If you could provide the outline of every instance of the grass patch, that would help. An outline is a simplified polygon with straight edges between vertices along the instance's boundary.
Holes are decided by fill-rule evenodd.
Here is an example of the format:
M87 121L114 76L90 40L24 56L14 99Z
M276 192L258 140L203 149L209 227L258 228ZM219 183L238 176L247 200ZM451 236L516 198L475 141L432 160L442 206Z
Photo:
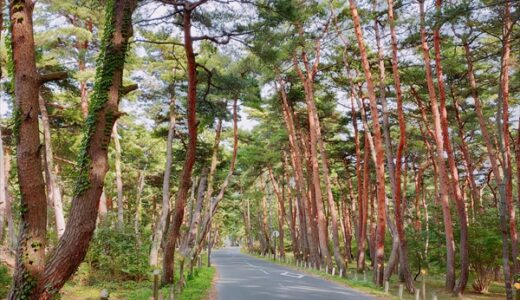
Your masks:
M153 284L152 277L150 274L150 279L140 282L129 281L117 282L108 282L91 285L86 285L69 283L63 288L61 292L63 300L98 300L101 292L104 288L109 291L111 300L148 300L153 294ZM186 285L182 291L181 295L176 299L189 300L202 300L207 298L211 290L213 279L215 275L215 268L202 267L201 269L194 268L193 276L186 275ZM160 290L165 300L169 291L169 287L165 286ZM176 279L178 279L178 269L176 269Z

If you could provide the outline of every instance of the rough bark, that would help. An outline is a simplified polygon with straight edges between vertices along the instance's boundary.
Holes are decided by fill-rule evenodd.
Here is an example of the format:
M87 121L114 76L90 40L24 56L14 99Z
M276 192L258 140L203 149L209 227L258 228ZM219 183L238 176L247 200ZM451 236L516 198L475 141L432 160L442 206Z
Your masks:
M22 215L22 222L27 224L22 231L18 257L24 257L24 249L34 248L29 255L30 259L19 260L14 283L8 298L13 299L27 298L44 300L53 298L68 279L75 271L85 256L95 227L98 210L98 205L108 164L107 151L113 124L119 115L118 108L124 63L128 40L132 34L131 16L136 6L136 0L118 0L107 3L106 16L107 20L102 52L98 61L96 81L83 141L78 164L78 179L65 232L43 266L44 242L36 240L27 245L27 240L38 238L45 233L45 213L37 210L45 210L45 197L41 164L38 150L33 149L27 142L38 142L38 125L37 121L38 101L37 75L34 63L34 47L32 35L32 5L21 1L12 2L11 11L13 42L13 53L15 57L15 72L24 80L15 81L15 93L19 102L19 146L18 155L23 154L24 158L17 165L25 167L29 160L34 160L28 168L23 167L18 169L21 186L23 203L28 200L24 195L32 197L27 206L28 210ZM29 177L31 182L28 186L24 183ZM29 269L24 265L33 262ZM28 238L26 234L34 232ZM28 194L27 187L31 188ZM34 218L35 213L39 218Z
M17 257L17 263L9 299L17 299L36 296L34 287L44 270L46 241L47 203L44 180L43 178L38 118L38 101L40 84L35 62L35 50L32 17L34 6L32 1L19 0L10 2L9 13L11 28L11 34L14 75L14 88L15 106L14 110L18 173L21 199L21 219Z

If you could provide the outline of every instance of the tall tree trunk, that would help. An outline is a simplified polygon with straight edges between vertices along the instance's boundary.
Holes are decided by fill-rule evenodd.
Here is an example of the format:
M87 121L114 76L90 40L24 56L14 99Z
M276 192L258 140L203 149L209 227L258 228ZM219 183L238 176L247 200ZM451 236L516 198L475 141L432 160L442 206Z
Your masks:
M191 18L193 10L196 6L187 5L184 10L183 21L184 41L184 45L187 61L188 88L187 97L187 119L188 135L189 139L187 147L185 160L180 179L179 189L177 193L173 218L168 230L168 238L166 246L164 250L163 269L163 275L162 279L163 283L173 283L173 273L174 255L176 243L179 236L180 228L183 221L187 194L191 184L191 176L196 157L197 131L196 109L197 97L197 80L196 69L197 67L195 55L193 48L193 42L191 34Z
M283 151L283 168L284 172L283 176L286 183L287 189L288 208L289 216L289 227L291 235L293 253L295 258L299 258L300 256L301 243L300 239L298 235L296 223L296 216L298 215L297 210L297 206L295 207L293 203L293 198L291 188L291 179L287 170L289 165L286 151Z
M6 175L5 164L4 150L1 127L0 129L0 245L2 245L4 236L4 226L8 220L7 213L10 208L10 204L7 198L7 179ZM0 0L0 9L3 9L3 4ZM2 28L0 23L0 33Z
M404 221L401 212L401 193L400 186L402 153L406 143L406 125L404 117L401 84L398 66L398 57L397 36L395 31L395 27L393 7L393 0L387 0L388 8L388 14L392 45L392 70L394 82L394 86L396 93L398 117L399 121L400 137L398 146L396 160L395 177L394 186L395 184L394 198L396 205L394 212L396 221L397 233L399 238L400 258L400 262L401 270L407 290L412 294L415 290L411 274L409 269L408 256L408 252L406 236L404 230Z
M364 71L367 84L367 89L370 102L371 114L373 121L374 143L376 158L377 198L378 205L376 243L375 266L377 269L377 274L375 277L376 284L383 285L384 265L384 246L386 222L386 200L385 183L384 160L384 154L378 113L376 96L372 76L366 51L359 17L356 5L355 0L349 0L358 46L360 50L362 67Z
M112 137L114 141L115 159L115 173L116 179L117 201L117 229L122 230L124 226L124 203L123 186L121 166L121 146L119 141L118 126L117 120L114 124L113 129Z
M440 185L440 200L442 208L444 221L446 245L447 251L446 271L445 288L451 292L455 286L455 252L453 230L453 223L451 217L449 206L449 185L444 157L444 144L442 132L441 117L439 111L435 89L431 72L429 49L425 30L424 11L424 4L423 0L419 0L420 4L420 30L423 58L425 62L425 70L430 102L434 124L434 135L436 146L436 156Z
M45 169L47 189L47 194L51 204L52 204L55 216L56 230L59 239L65 230L65 220L63 211L62 198L60 189L55 171L54 162L54 156L52 148L52 142L51 133L48 114L45 101L41 95L39 95L39 108L41 113L45 151L45 156L44 154L45 162Z
M162 195L161 210L158 222L155 224L150 254L149 262L152 267L158 267L158 261L159 251L164 234L168 221L168 217L170 209L170 181L173 159L173 155L172 151L174 135L175 135L176 113L176 101L174 89L174 85L172 83L172 93L170 101L169 114L169 120L166 151L166 160L162 186Z
M358 246L357 271L360 272L364 271L366 266L365 259L367 232L368 210L368 193L370 177L369 173L370 171L369 167L370 147L368 141L368 137L369 136L365 135L365 145L363 163L363 172L362 183L361 188L358 193L362 195L359 199L358 210L359 208L359 234L357 242ZM359 177L358 180L359 182L361 177Z
M501 61L500 80L499 92L497 102L497 112L496 116L498 144L499 152L501 159L501 167L498 172L502 172L503 180L499 185L501 214L508 214L504 219L509 218L509 231L511 246L512 267L511 277L516 283L516 277L520 268L520 262L518 258L518 238L516 228L516 220L515 211L512 200L513 196L512 185L512 170L509 135L509 69L511 46L512 23L510 9L510 1L506 0L504 4L502 34L503 40ZM506 279L506 289L508 300L511 293Z
M146 168L145 168L139 172L138 179L137 188L136 203L136 207L134 225L134 231L136 235L138 243L140 244L141 242L140 232L140 228L142 213L142 193L144 188L146 175L145 177L146 172Z
M298 63L295 56L294 61L295 68L304 86L308 116L310 157L312 176L312 183L314 190L314 197L316 205L316 211L319 243L321 254L322 262L332 268L332 262L328 247L328 241L327 220L325 214L321 186L318 157L318 146L320 149L320 153L324 155L324 151L321 151L323 144L321 140L321 133L319 121L314 101L314 96L313 85L314 75L310 73L305 76L298 66ZM303 59L306 62L305 52L302 53ZM328 178L328 174L324 174L324 177ZM337 234L337 221L336 223L336 236Z
M296 194L299 213L300 226L302 227L302 242L303 246L301 250L304 258L310 255L311 260L316 261L318 255L317 251L318 247L315 239L313 233L312 219L311 219L308 195L305 186L303 169L302 164L303 157L299 143L293 116L293 112L288 102L284 81L278 76L277 81L279 86L277 87L281 96L284 119L289 135L289 142L291 150L291 161L294 168L294 172L296 187Z
M17 256L17 263L9 299L35 298L34 286L44 271L46 242L47 204L42 168L38 118L39 105L38 101L40 84L39 75L36 68L32 17L35 2L31 1L17 0L10 2L11 36L14 73L14 89L15 103L14 110L18 173L21 199L21 220ZM29 284L28 289L23 288Z
M19 299L23 298L45 300L53 298L68 279L76 270L86 254L90 240L95 229L99 200L108 166L107 149L114 122L119 117L118 106L122 84L123 69L128 41L132 34L132 24L129 20L136 6L136 0L113 0L106 4L106 29L102 44L106 46L101 51L98 61L96 81L83 142L79 157L78 179L66 228L55 249L46 260L45 269L43 269L45 229L45 196L39 147L38 130L38 92L40 80L35 68L34 47L32 32L32 17L33 3L22 1L11 2L10 16L18 21L12 23L13 54L15 59L15 93L17 100L19 136L18 143L18 170L22 195L22 206L27 208L22 215L21 238L18 253L19 258L14 281L8 299Z

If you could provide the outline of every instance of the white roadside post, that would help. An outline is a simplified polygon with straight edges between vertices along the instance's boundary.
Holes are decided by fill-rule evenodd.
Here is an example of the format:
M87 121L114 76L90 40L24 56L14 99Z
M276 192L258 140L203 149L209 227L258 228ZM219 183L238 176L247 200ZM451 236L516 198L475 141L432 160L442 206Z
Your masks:
M274 237L274 259L276 262L276 244L277 238L278 238L280 234L279 231L275 230L274 230L271 235L271 237ZM282 247L284 246L282 245L281 245Z

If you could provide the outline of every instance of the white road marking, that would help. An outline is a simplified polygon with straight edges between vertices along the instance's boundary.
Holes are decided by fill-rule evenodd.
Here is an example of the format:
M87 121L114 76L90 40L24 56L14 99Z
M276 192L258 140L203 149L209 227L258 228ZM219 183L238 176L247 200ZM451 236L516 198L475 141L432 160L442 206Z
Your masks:
M247 261L247 265L248 265L254 268L255 269L260 271L264 273L265 274L269 274L268 272L258 266L252 264L248 262Z
M282 276L285 276L289 277L296 278L300 279L304 277L304 275L300 274L293 273L289 272L284 272L279 274Z

